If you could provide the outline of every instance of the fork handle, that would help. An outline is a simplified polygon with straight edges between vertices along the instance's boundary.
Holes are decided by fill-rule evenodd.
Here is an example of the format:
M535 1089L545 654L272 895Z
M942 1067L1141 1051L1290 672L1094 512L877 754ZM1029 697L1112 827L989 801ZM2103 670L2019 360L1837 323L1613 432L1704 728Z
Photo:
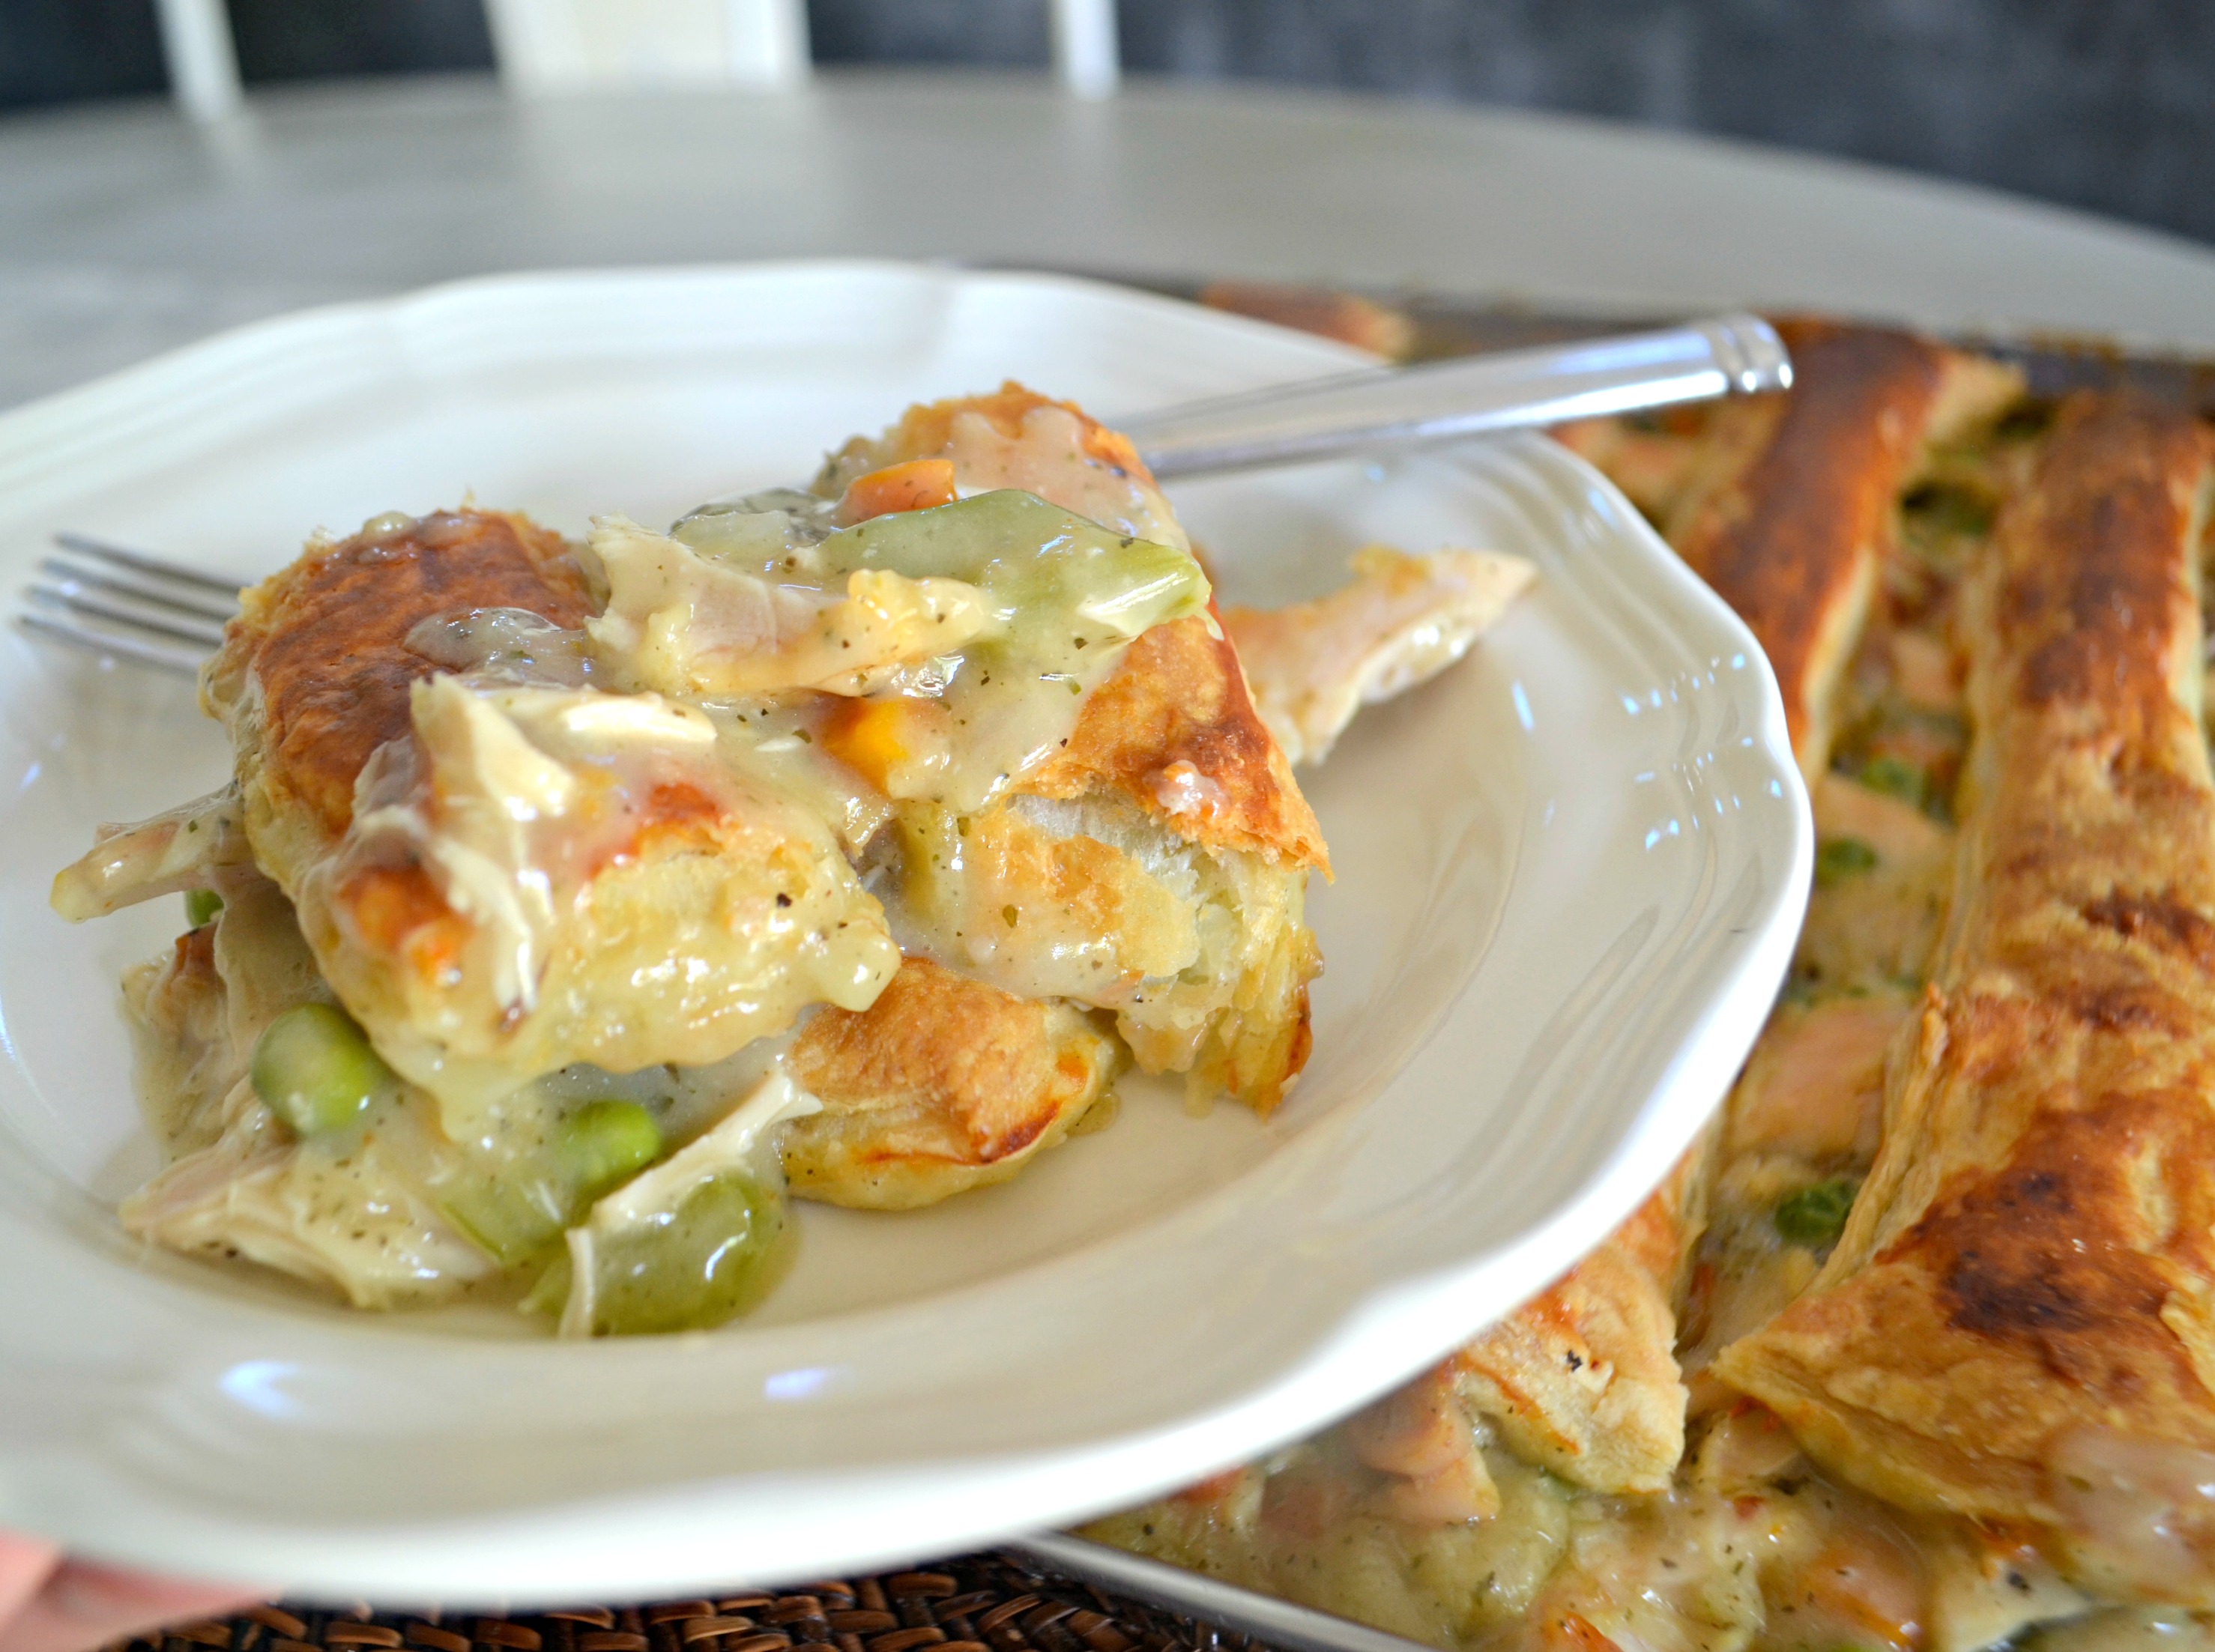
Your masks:
M1261 467L1390 447L1438 442L1487 432L1790 388L1793 367L1775 329L1758 316L1733 314L1659 331L1590 340L1405 368L1371 369L1158 411L1120 425L1157 476L1172 477Z

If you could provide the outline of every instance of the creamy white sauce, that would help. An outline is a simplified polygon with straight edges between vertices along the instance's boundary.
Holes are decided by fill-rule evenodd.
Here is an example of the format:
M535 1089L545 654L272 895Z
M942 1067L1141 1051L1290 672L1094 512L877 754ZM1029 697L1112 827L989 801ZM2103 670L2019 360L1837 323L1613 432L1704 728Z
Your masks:
M700 702L721 737L724 759L739 771L786 796L829 824L848 856L859 860L893 816L893 799L825 748L825 726L837 710L837 701L828 695L803 694L742 697Z
M1151 982L1173 977L1201 958L1202 883L1189 853L1146 852L1153 837L1118 844L1110 824L1084 806L1023 796L981 817L962 817L931 805L905 805L899 815L902 864L882 893L889 922L904 951L928 957L1023 997L1059 997L1101 1007L1124 1008Z
M1003 489L948 506L875 519L836 535L820 548L832 566L876 568L915 577L932 569L946 571L981 593L997 624L967 647L931 659L891 690L936 700L950 719L948 762L919 796L972 814L1064 748L1077 725L1086 695L1111 673L1132 640L1152 625L1204 611L1209 590L1204 576L1186 550L1113 532L1028 493Z
M2215 1453L2167 1441L2129 1436L2108 1429L2088 1428L2075 1431L2059 1441L2048 1467L2050 1496L2095 1575L2112 1568L2121 1578L2151 1581L2189 1594L2201 1584L2215 1541Z
M593 681L594 664L584 632L565 628L528 609L491 608L430 617L411 628L403 646L442 669L480 681L581 688Z
M882 684L887 669L955 651L996 628L997 620L979 593L959 580L880 571L825 569L815 581L801 582L795 569L775 575L737 566L732 554L707 556L678 538L652 533L621 517L598 521L591 541L611 585L608 609L586 627L598 649L637 685L677 694L747 694L800 688L858 695Z
M1089 692L1113 671L1130 642L1154 623L1205 611L1207 582L1181 541L1158 543L1089 521L1025 492L997 487L937 509L901 512L830 532L829 509L778 495L773 509L724 508L688 517L665 536L618 518L602 519L592 541L611 585L608 611L587 627L602 668L621 683L711 701L827 693L844 697L930 701L945 713L934 734L911 719L904 738L930 737L936 750L868 778L875 788L973 812L1066 746ZM1120 510L1119 519L1152 520L1144 511Z

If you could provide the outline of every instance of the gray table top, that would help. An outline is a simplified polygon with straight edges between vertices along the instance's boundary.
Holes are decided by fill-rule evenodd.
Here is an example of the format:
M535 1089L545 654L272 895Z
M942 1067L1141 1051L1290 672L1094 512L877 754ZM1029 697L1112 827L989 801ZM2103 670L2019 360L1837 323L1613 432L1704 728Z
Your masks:
M237 121L197 130L157 103L83 108L0 120L0 407L19 402L224 327L287 309L500 270L844 254L967 260L1126 272L1401 285L1605 310L1797 305L1937 325L2110 332L2137 343L2215 351L2215 251L2010 198L1856 166L1576 119L1335 96L1271 87L1138 83L1108 103L1083 104L1029 76L874 70L831 73L792 95L651 93L518 103L482 79L394 80L261 95Z

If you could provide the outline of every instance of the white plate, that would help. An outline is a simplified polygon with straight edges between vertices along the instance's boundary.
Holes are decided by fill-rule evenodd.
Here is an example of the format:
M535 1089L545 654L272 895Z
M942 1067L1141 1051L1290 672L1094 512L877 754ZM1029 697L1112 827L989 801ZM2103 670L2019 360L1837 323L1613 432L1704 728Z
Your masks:
M798 1268L752 1322L688 1337L559 1346L462 1315L355 1316L287 1287L140 1250L115 1229L111 1205L153 1165L132 1103L115 976L175 931L175 902L73 930L46 911L46 880L103 820L151 812L218 781L227 751L181 683L0 638L5 866L0 975L0 1518L111 1556L333 1594L460 1603L636 1596L905 1559L1122 1505L1293 1437L1403 1377L1531 1293L1630 1208L1697 1129L1751 1043L1787 961L1809 871L1811 834L1771 676L1749 636L1591 469L1530 437L1376 467L1329 466L1175 490L1233 598L1273 600L1320 588L1362 540L1494 545L1536 557L1542 578L1467 664L1362 723L1309 786L1340 870L1310 907L1327 954L1308 1075L1267 1126L1229 1105L1198 1120L1139 1083L1114 1129L1059 1149L1014 1184L914 1215L803 1209ZM477 497L576 530L591 511L666 519L701 496L807 474L825 447L921 398L1022 378L1108 413L1334 370L1346 352L1256 324L1067 280L843 264L498 278L261 325L0 419L0 582L20 584L51 529L102 532L253 576L280 563L310 529Z

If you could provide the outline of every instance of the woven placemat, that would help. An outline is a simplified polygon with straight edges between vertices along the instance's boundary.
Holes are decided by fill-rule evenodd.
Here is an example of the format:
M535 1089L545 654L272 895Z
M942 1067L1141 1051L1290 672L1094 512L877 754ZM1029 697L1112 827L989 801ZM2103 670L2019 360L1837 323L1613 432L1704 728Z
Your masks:
M1261 1652L1261 1643L1080 1584L1050 1577L1003 1556L978 1554L922 1569L811 1583L781 1591L733 1590L717 1595L618 1607L590 1606L513 1614L380 1612L370 1606L318 1607L296 1602L255 1608L236 1616L171 1626L162 1633L113 1643L107 1652L359 1652L380 1648L432 1652L794 1652L794 1649L821 1649L821 1652Z

